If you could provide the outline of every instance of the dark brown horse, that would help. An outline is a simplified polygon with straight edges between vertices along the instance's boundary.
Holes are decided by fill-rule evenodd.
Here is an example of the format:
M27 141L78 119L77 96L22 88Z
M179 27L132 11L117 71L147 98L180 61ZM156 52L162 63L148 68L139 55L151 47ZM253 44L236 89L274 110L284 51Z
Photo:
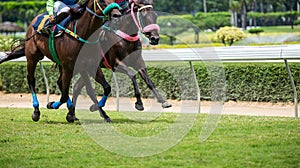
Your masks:
M58 58L60 63L59 68L60 72L60 76L57 82L62 93L60 100L57 102L52 102L47 105L48 108L53 109L58 109L63 103L67 103L67 106L69 111L66 117L68 122L74 122L75 118L75 109L73 104L69 97L69 89L70 83L73 73L75 63L80 50L84 43L69 35L65 33L62 37L56 38L55 43L55 47ZM28 84L32 94L34 111L31 118L35 121L38 121L40 117L39 103L36 95L35 84L35 80L34 73L38 62L43 59L44 56L48 57L50 60L55 61L51 54L48 45L48 37L40 34L36 33L32 26L36 21L38 16L34 18L29 27L26 34L26 41L24 47L16 51L11 53L4 59L0 59L0 63L23 56L25 55L27 60L27 67L28 77L27 75ZM77 35L83 39L88 39L90 35L100 28L103 24L105 19L103 10L104 11L106 7L110 7L111 9L108 14L116 13L120 12L116 8L120 7L114 3L113 4L114 0L88 0L84 5L84 10L82 16L78 19L77 23ZM67 28L74 31L75 25L75 21L72 21Z
M162 103L162 107L165 108L172 107L169 103L163 99L156 89L154 84L150 79L148 75L145 63L141 54L142 46L140 39L139 41L138 33L139 29L150 40L150 44L155 45L159 43L159 27L156 23L157 19L157 15L153 8L153 4L152 0L132 0L127 8L123 9L121 17L118 22L109 22L109 24L105 24L102 29L100 36L100 53L103 59L101 60L100 67L109 68L115 71L123 73L128 75L132 81L134 88L135 95L137 100L135 106L137 110L144 110L140 92L137 85L136 76L135 72L128 67L134 68L140 75L157 98L158 102ZM100 83L101 83L104 88L104 94L101 100L98 103L88 77L89 72L81 72L81 78L75 83L73 91L73 102L75 105L79 92L86 85L87 92L95 104L91 107L91 111L95 110L99 107L102 108L105 104L107 98L111 90L110 86L103 77ZM102 74L101 68L98 68L98 74ZM83 60L84 63L87 60ZM86 62L85 65L89 65Z

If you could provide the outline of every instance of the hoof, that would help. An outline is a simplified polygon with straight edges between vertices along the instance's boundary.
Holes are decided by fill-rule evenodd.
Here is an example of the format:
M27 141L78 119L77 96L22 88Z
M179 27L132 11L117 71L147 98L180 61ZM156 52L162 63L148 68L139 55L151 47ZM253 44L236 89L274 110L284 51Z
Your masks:
M73 115L71 114L67 114L66 119L69 123L74 123L74 122L76 118L74 114Z
M34 111L32 115L32 120L36 122L39 121L40 117L40 111Z
M99 108L100 115L103 119L104 117L104 122L109 123L111 123L111 119L110 118L102 108Z
M109 117L108 118L104 118L104 122L107 123L111 123L112 121Z
M142 102L141 104L137 103L135 103L135 108L140 111L143 111L144 109Z
M69 107L69 111L66 117L66 120L70 123L72 123L77 119L75 115L75 108L73 105L70 109Z
M51 106L56 102L49 102L47 105L47 109L55 109Z
M55 102L49 102L47 105L47 109L53 109L52 106L52 104Z
M169 103L167 102L163 102L165 103L162 103L162 107L164 108L168 108L173 106Z
M91 105L89 109L91 111L89 112L94 112L99 110L99 108L97 104L92 104L94 105Z
M78 119L75 115L75 119L73 120L78 121L79 121L79 117Z

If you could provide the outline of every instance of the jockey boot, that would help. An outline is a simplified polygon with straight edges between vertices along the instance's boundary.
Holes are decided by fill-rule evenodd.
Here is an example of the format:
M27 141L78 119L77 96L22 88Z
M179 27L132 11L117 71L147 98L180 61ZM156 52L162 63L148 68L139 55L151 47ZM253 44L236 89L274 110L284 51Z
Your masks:
M69 13L67 12L63 12L61 13L55 17L55 23L58 24L69 16Z
M63 12L64 13L60 13L56 18L56 24L60 24L61 26L66 27L70 21L71 19L71 17L69 13ZM54 37L57 37L63 34L63 30L59 30L56 36Z
M40 31L43 33L47 33L48 35L48 32L54 25L59 23L65 19L65 18L69 16L69 13L65 12L63 12L58 15L52 20L50 19L48 23L45 24L44 29L43 27Z

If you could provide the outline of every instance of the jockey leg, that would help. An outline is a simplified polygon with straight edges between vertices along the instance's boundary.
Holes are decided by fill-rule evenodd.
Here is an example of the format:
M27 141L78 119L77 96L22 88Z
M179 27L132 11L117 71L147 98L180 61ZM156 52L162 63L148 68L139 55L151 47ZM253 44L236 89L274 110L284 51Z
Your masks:
M41 32L48 32L48 30L52 28L54 25L59 23L65 19L69 16L69 13L64 12L62 13L61 13L58 15L53 19L46 23L43 29L41 29Z

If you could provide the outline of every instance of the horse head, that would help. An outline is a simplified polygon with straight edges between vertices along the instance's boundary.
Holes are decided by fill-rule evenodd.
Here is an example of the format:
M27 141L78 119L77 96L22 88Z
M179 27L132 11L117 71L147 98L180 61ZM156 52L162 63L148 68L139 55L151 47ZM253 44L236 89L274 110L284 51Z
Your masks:
M134 15L135 13L134 21L137 26L144 35L150 40L150 44L153 45L157 45L159 41L160 38L159 33L160 28L159 27L157 24L157 15L155 11L153 9L153 0L130 0L129 2L131 9L131 14Z

